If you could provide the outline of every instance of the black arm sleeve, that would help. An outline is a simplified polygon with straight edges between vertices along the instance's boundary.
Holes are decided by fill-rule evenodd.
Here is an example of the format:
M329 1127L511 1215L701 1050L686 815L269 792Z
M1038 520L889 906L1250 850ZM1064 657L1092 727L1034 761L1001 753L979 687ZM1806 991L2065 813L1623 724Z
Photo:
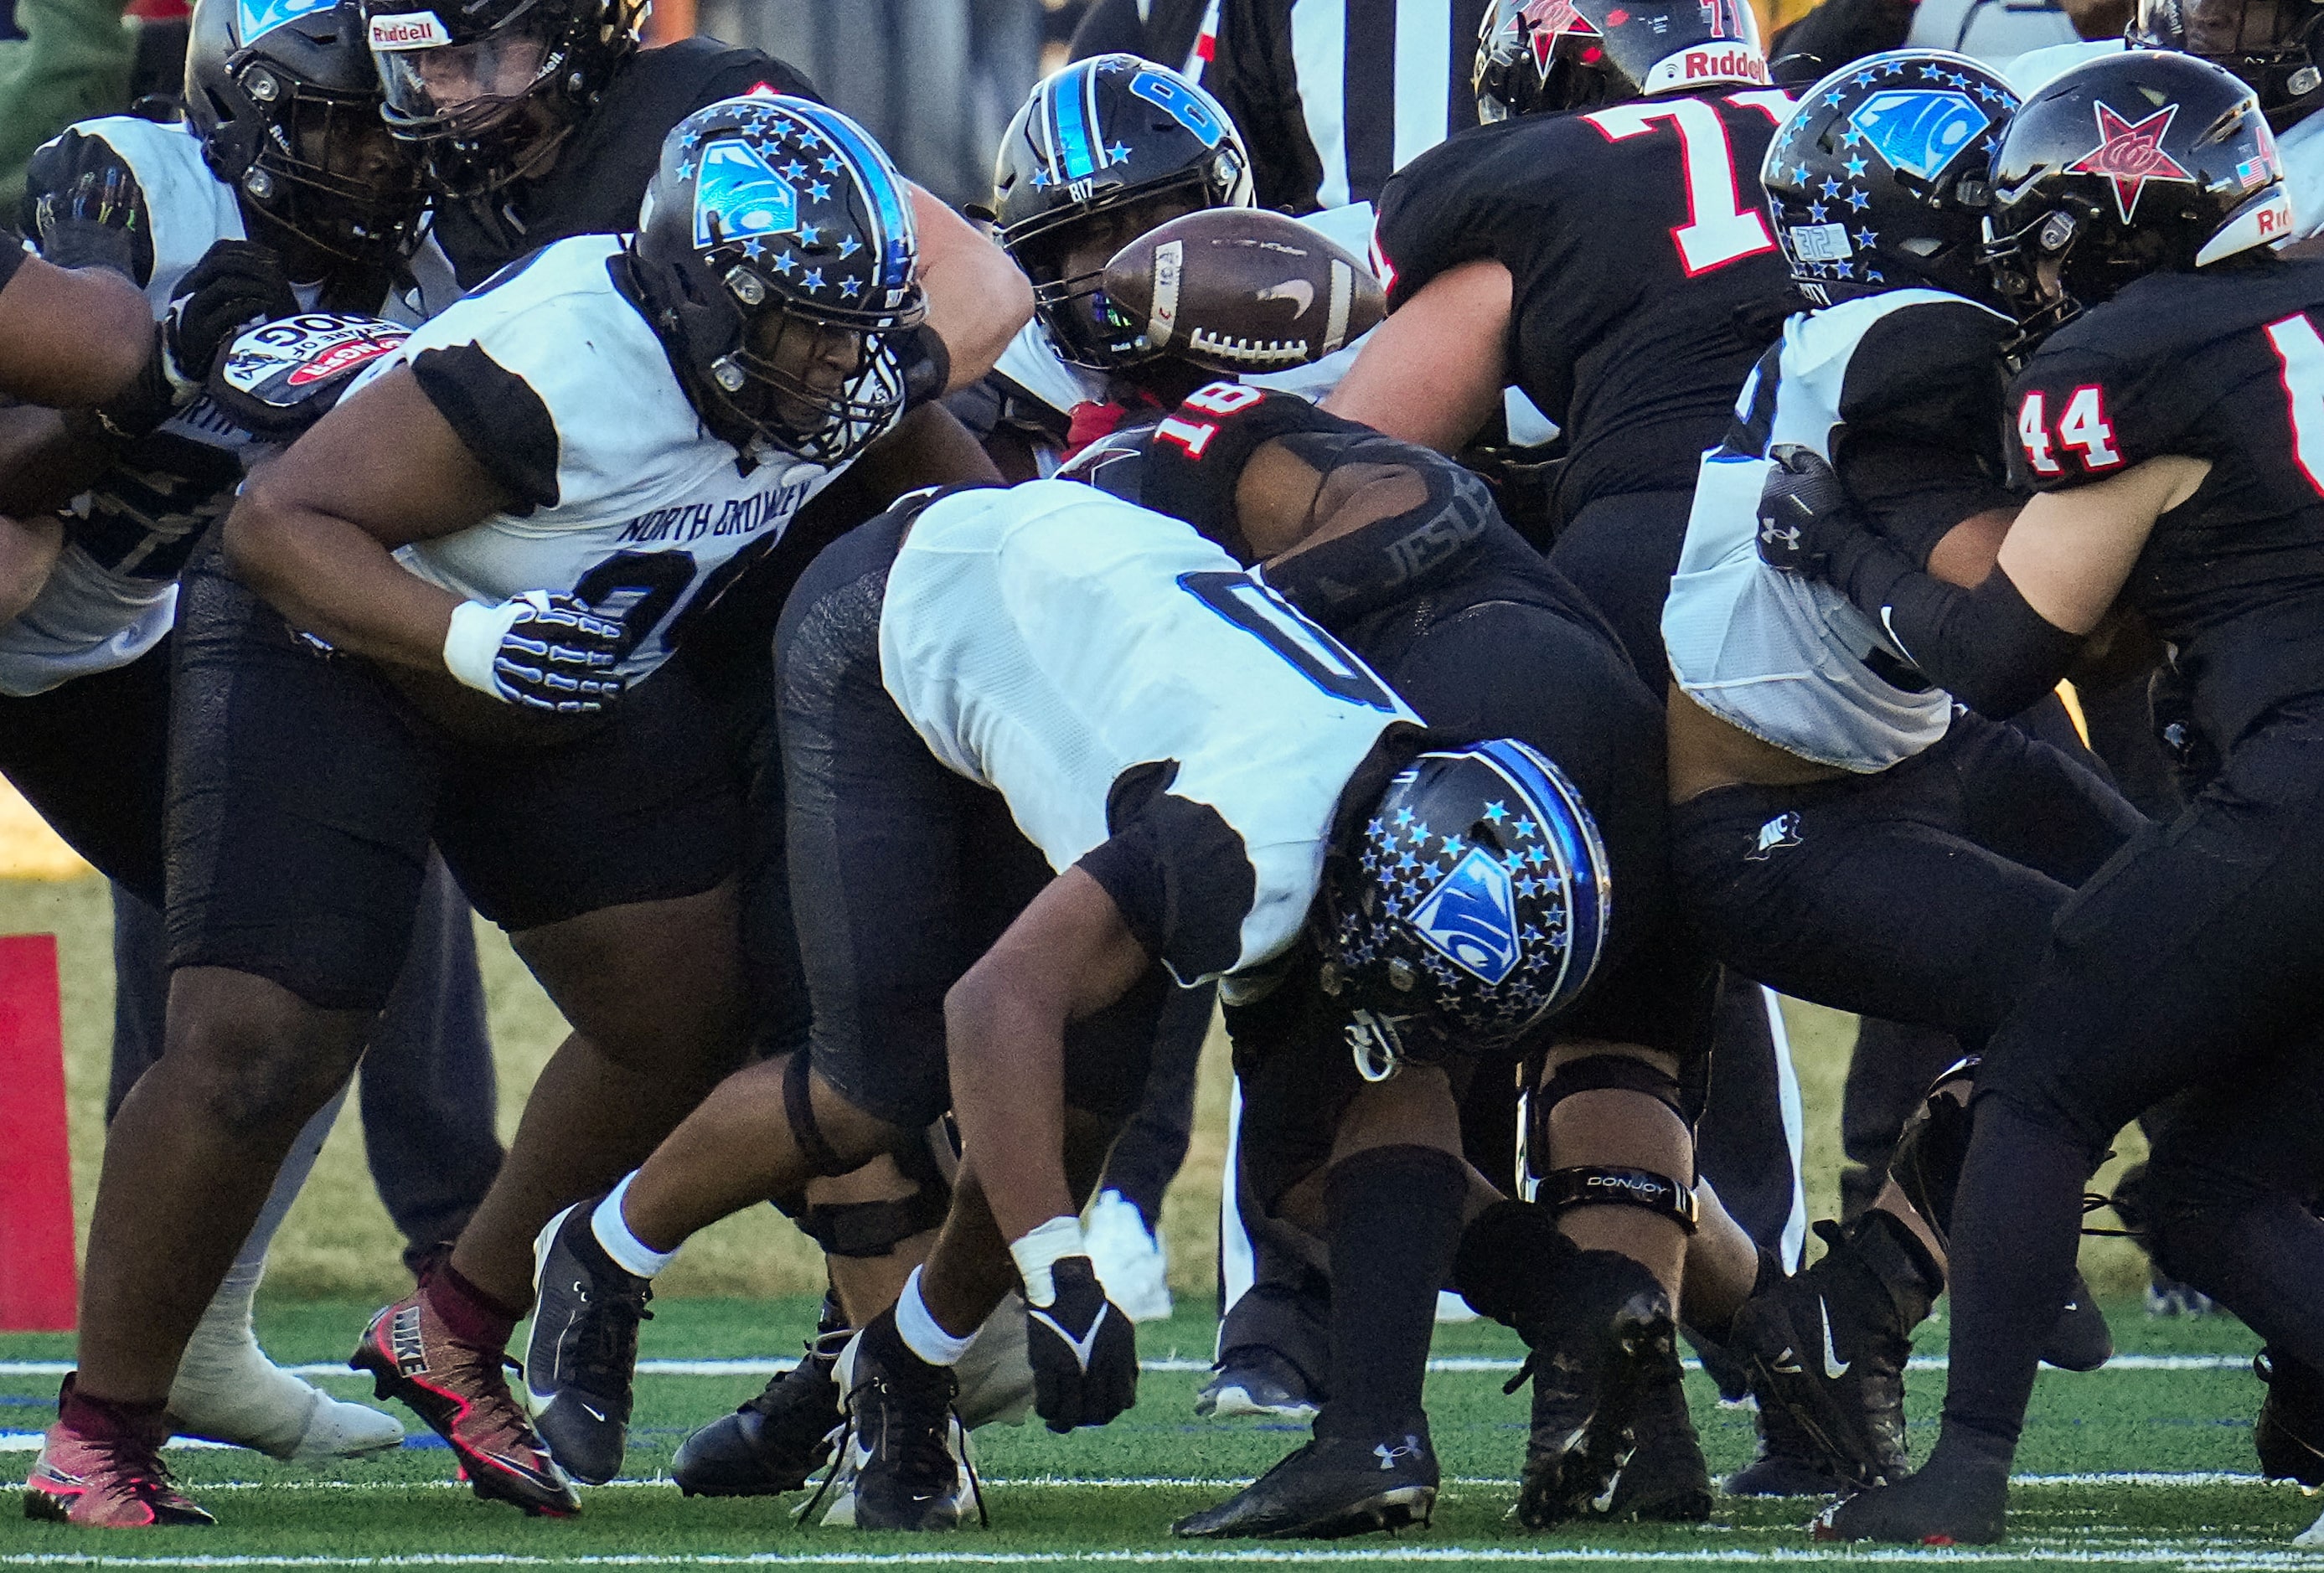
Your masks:
M561 494L558 474L560 447L556 424L543 400L523 379L500 366L478 345L469 344L420 351L411 367L421 390L485 472L516 500L510 511L521 515L538 507L556 507Z
M2049 691L2066 675L2084 639L2056 628L2028 605L2005 570L1997 566L1975 589L1963 589L1923 572L1896 547L1860 529L1832 554L1828 576L1867 614L1881 622L1924 675L1976 711L1999 721L2016 715Z
M1300 611L1327 628L1336 628L1392 603L1407 600L1456 576L1476 557L1489 531L1507 538L1498 545L1523 547L1499 516L1483 479L1431 451L1378 437L1302 432L1283 439L1286 445L1324 475L1346 462L1394 466L1421 481L1426 495L1419 504L1268 563L1265 581Z

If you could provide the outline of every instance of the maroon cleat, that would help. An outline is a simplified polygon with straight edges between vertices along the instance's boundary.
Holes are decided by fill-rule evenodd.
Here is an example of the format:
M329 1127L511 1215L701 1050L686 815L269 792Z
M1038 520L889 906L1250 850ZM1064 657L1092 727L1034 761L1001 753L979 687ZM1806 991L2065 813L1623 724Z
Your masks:
M421 1289L377 1312L348 1365L374 1375L377 1398L401 1400L447 1440L477 1497L507 1502L531 1514L562 1517L579 1513L580 1499L564 1470L554 1462L510 1392L502 1368L514 1366L503 1350L464 1342L453 1337Z
M24 1515L86 1527L208 1526L216 1522L211 1515L180 1493L159 1452L169 1433L167 1421L158 1413L97 1430L70 1427L61 1419L50 1427L24 1488ZM60 1399L60 1412L73 1395L75 1376L67 1375Z

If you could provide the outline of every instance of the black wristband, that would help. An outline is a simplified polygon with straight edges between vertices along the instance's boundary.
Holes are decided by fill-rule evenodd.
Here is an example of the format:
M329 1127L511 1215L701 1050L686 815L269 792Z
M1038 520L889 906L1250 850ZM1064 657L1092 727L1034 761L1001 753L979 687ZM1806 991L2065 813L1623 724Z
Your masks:
M1371 428L1328 413L1294 394L1265 391L1241 384L1219 382L1198 391L1155 428L1148 446L1140 498L1145 506L1186 521L1247 565L1252 558L1237 514L1235 494L1241 473L1259 446L1289 432L1313 431L1372 435Z
M931 325L923 322L904 337L898 346L904 374L905 409L908 410L944 396L951 380L951 358L945 343Z

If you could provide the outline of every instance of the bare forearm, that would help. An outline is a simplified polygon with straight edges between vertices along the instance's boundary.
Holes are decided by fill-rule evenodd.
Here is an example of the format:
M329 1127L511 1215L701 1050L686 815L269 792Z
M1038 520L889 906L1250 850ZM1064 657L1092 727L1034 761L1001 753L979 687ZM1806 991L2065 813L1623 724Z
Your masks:
M946 1023L954 1108L967 1154L988 1155L980 1166L989 1205L1002 1238L1013 1241L1050 1219L1076 1214L1063 1163L1063 1087L1064 1018L1010 998L1001 990L977 989L965 979L947 1000Z
M951 366L946 392L968 386L989 373L1008 345L1031 318L1033 306L1031 284L1007 254L937 198L916 187L911 193L920 241L919 278L927 299L927 321L943 340Z
M116 454L85 414L68 415L51 409L28 405L0 412L0 512L20 518L54 511L93 485L115 462Z
M296 625L340 649L391 665L438 673L444 670L443 649L453 611L461 598L408 572L376 538L352 522L312 510L283 505L259 484L239 501L225 526L224 548L239 575Z
M23 520L0 517L0 622L10 621L29 607L41 593L56 564L63 540L62 526L54 517L37 517Z
M121 392L143 372L155 350L154 325L143 293L126 279L102 268L66 270L29 259L0 293L0 391L33 403L71 408L99 406Z

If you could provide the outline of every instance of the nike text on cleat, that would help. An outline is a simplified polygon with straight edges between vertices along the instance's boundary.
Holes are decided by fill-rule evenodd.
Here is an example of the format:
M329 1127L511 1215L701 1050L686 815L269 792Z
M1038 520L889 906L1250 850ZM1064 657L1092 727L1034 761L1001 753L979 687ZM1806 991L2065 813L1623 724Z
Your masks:
M567 1516L579 1512L578 1495L513 1399L502 1371L513 1364L503 1351L465 1343L454 1338L430 1306L425 1287L376 1314L349 1361L351 1367L373 1374L377 1398L400 1400L420 1415L452 1449L472 1488L480 1498L507 1502L531 1514Z

